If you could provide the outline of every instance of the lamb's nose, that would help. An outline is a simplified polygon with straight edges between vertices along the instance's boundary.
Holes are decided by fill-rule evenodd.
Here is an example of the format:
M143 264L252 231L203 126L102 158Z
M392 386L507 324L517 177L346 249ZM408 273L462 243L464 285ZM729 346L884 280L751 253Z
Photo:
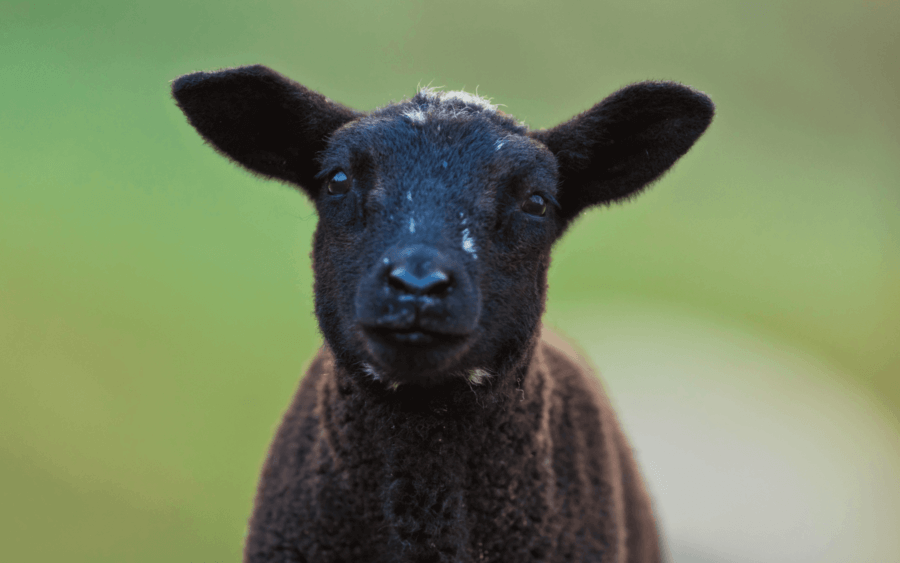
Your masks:
M444 294L449 287L450 283L450 278L448 274L439 269L431 271L423 277L418 277L410 272L406 267L402 266L392 269L389 275L389 282L391 286L414 294Z
M395 255L395 259L390 261L387 271L387 281L390 286L404 293L415 295L427 295L435 297L439 297L448 293L453 284L454 278L452 268L442 254L432 248L422 245L413 245L403 249Z

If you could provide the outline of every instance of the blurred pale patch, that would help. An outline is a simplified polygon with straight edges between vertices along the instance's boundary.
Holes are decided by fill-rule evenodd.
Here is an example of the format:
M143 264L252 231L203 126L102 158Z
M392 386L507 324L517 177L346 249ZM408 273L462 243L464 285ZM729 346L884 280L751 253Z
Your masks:
M809 563L893 560L900 548L900 439L870 390L853 385L847 377L815 357L723 320L704 316L690 310L642 303L594 304L556 300L546 322L575 341L599 369L631 439L655 499L674 559L680 563L730 562Z

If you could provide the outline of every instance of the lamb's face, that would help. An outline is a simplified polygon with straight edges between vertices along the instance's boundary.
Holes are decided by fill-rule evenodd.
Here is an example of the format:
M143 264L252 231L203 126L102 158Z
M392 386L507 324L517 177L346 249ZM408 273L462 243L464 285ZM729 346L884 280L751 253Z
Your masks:
M315 240L316 310L323 333L344 364L361 375L393 383L428 385L463 377L476 382L505 368L505 364L526 349L543 309L550 248L560 228L556 212L556 159L543 145L527 137L524 129L477 100L423 93L412 100L349 123L333 135L322 157L318 200L319 224Z
M671 82L644 82L623 88L588 110L553 128L530 132L483 101L468 94L422 92L409 101L367 114L337 104L265 67L259 65L183 76L173 82L173 95L197 131L218 150L255 173L297 185L317 203L320 219L315 242L316 312L324 335L339 361L361 377L380 379L386 384L428 385L463 376L473 383L505 370L526 353L543 308L550 247L564 228L585 209L631 197L662 174L689 149L710 123L715 107L705 94Z

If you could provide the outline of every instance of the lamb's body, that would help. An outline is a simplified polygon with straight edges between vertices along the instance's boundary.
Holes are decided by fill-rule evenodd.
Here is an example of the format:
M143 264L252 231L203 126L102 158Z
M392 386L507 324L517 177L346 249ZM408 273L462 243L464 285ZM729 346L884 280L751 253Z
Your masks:
M712 119L713 105L705 95L673 83L640 83L623 89L570 121L548 130L531 131L483 100L467 94L423 91L411 99L366 114L347 109L261 66L182 76L173 85L174 96L197 130L221 151L253 171L297 184L315 201L319 219L313 248L316 314L326 344L304 380L272 446L260 485L245 556L251 563L354 561L429 563L503 562L658 563L660 555L649 502L629 449L599 384L580 363L539 337L552 246L583 208L628 197L661 175L692 145Z
M404 402L402 395L360 383L337 367L328 348L323 348L310 367L274 441L261 480L246 550L247 561L461 561L510 562L543 561L647 562L660 560L651 507L624 436L596 378L560 348L564 345L549 334L537 344L519 390L514 382L491 390L459 384L434 394L428 402Z

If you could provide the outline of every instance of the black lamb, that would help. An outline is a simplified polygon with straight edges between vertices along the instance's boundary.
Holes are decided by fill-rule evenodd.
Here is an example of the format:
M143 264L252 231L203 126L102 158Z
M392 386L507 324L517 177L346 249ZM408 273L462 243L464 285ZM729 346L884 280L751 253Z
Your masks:
M174 98L198 132L218 151L254 172L299 186L315 203L319 219L314 241L315 311L325 343L307 372L273 442L262 473L245 548L246 562L656 562L662 558L651 505L627 442L597 379L573 352L540 328L552 245L584 208L630 197L663 174L705 132L715 107L705 94L672 82L643 82L626 87L554 129L532 131L481 98L461 92L421 91L411 99L370 112L359 112L337 104L261 65L181 76L173 83Z

